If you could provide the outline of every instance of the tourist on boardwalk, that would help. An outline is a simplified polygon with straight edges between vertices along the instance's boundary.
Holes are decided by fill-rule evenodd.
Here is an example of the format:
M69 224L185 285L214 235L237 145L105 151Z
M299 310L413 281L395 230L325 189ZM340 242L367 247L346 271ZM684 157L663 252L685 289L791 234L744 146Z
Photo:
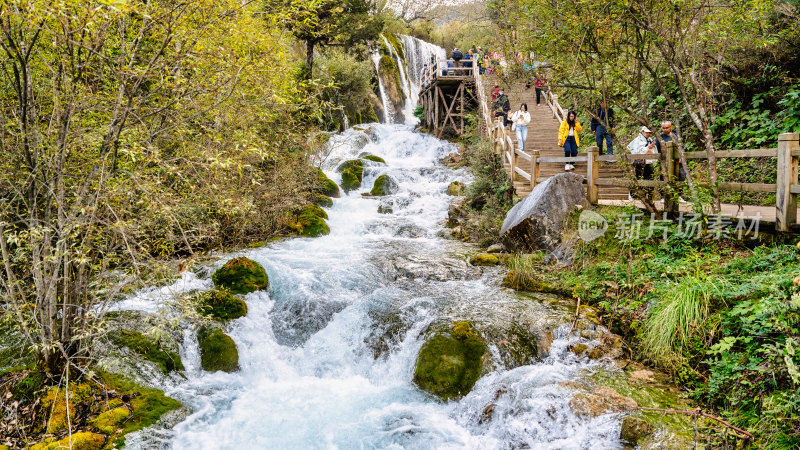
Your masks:
M500 92L500 87L499 85L495 85L492 90L491 92L492 98L492 100L495 100L498 96Z
M485 55L480 46L477 47L477 52L475 53L475 57L477 61L480 75L484 74L484 55Z
M566 118L562 122L559 131L558 142L559 146L563 146L565 151L565 157L576 157L578 153L578 147L580 143L578 134L582 131L582 127L580 123L577 119L577 115L575 111L569 111ZM573 164L565 163L565 171L569 171L575 168Z
M662 142L672 142L677 140L677 134L674 130L673 126L670 121L663 121L661 124L661 132L660 137ZM677 163L679 164L679 168L678 181L685 181L686 177L686 173L684 169L680 159L677 159ZM661 142L656 140L656 146L660 154L661 152Z
M651 136L652 132L648 127L642 126L639 135L627 146L630 153L636 155L653 154L657 153L657 149L655 141ZM638 159L633 161L634 170L636 179L651 180L654 172L653 164L643 159Z
M454 48L451 57L454 61L454 65L456 68L460 67L460 63L464 56L463 53L456 48Z
M614 126L614 110L607 106L605 101L601 100L600 105L597 109L591 121L591 129L595 134L596 142L600 155L605 154L603 150L603 141L605 140L609 156L613 154L612 139L610 132Z
M495 117L503 117L503 123L504 127L509 125L511 123L508 119L508 113L510 110L510 104L508 96L504 93L502 88L500 88L498 94L497 98L495 100L493 109L495 112Z
M536 95L537 106L541 106L541 99L543 88L544 90L545 82L543 75L537 74L536 80L534 84Z
M512 114L511 120L512 122L512 126L515 130L518 143L518 150L524 150L526 139L527 141L528 129L528 125L531 121L531 117L528 111L527 103L521 103L519 110Z

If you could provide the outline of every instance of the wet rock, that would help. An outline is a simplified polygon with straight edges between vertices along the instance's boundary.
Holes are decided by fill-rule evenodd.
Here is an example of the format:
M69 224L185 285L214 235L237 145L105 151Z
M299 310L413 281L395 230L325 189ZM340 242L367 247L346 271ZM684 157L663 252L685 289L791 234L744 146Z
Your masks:
M404 123L404 117L402 113L405 103L405 96L403 92L402 84L398 67L392 57L384 55L379 62L379 76L383 82L384 90L392 106L391 110L396 112L394 118L397 123Z
M624 418L622 422L620 438L631 444L637 444L639 440L653 433L652 427L643 419L636 417L629 417Z
M378 207L377 212L381 214L391 214L394 212L393 208L391 204L385 204L381 203Z
M453 322L449 332L442 332L436 333L427 340L420 351L416 364L414 376L414 382L422 389L444 400L458 398L468 393L480 376L483 356L487 349L486 345L469 322Z
M570 347L570 351L577 355L581 355L588 347L586 344L578 343L576 344L575 344Z
M309 298L303 295L298 295L297 297L285 298L279 303L275 305L271 315L273 317L272 326L276 342L281 345L295 347L302 345L310 337L326 327L335 314L341 311L348 305L344 302L330 300L324 301L314 298Z
M566 381L564 382L558 383L560 387L573 390L584 390L584 387L580 382L576 381Z
M407 224L399 227L397 231L395 232L395 236L401 237L416 238L424 237L428 234L425 229L416 225L411 224Z
M374 196L381 196L390 195L396 193L399 189L399 185L396 180L388 175L385 174L380 176L376 179L372 189L370 193Z
M462 196L466 194L466 185L459 181L454 181L449 184L447 191L448 195L453 196Z
M637 406L636 401L628 397L623 396L610 387L604 386L600 386L594 389L592 393L578 393L570 400L569 405L574 414L583 417L596 417L607 412L618 412L634 410Z
M236 319L247 315L247 305L243 300L233 295L226 291L214 290L199 294L197 300L197 310L200 314L213 319L225 321Z
M474 266L491 266L500 264L500 260L496 255L488 254L477 254L471 256L469 262Z
M321 169L317 168L317 192L327 197L338 198L340 195L339 187L335 182L329 179Z
M376 143L380 140L380 136L378 130L376 126L369 126L364 132L371 141ZM378 115L382 122L384 121L383 116L383 109L381 105L380 107L381 114ZM380 106L380 99L372 93L371 97L376 98Z
M499 244L494 244L487 248L486 253L494 254L495 253L506 253L507 251L506 247L501 243L497 243Z
M382 164L385 165L386 161L382 158L378 156L367 153L360 153L359 158L369 161Z
M359 166L361 165L347 168L342 171L342 182L341 187L345 192L349 192L357 189L361 187L363 176L363 166Z
M161 347L160 343L148 338L138 331L123 329L114 329L109 332L107 336L110 342L118 347L127 349L156 365L162 373L167 374L173 371L179 371L184 369L180 356L177 352L166 350Z
M370 91L369 94L369 98L372 109L379 122L386 122L385 110L382 104L381 100L374 92ZM377 132L374 127L368 127L365 132L371 139L373 142L377 142Z
M329 234L331 230L325 221L328 217L327 213L323 209L316 205L307 205L295 213L294 219L288 226L296 232L301 236L306 237L316 237Z
M209 327L203 327L199 330L197 335L201 359L201 365L203 369L209 372L223 371L226 372L234 372L239 369L238 360L238 350L233 339L218 329Z
M245 294L259 290L267 290L269 286L268 277L263 267L258 263L245 257L238 257L230 260L226 263L212 275L212 280L217 288L222 289L226 289L234 293Z
M459 226L467 219L468 215L463 206L463 202L455 203L450 205L448 209L448 216L447 227L454 228Z
M501 229L501 238L506 246L513 251L524 252L533 252L537 250L551 251L557 248L561 242L562 225L567 216L578 206L584 205L586 201L583 184L583 177L574 173L562 173L549 178L544 182L536 186L529 196L513 207L507 215Z

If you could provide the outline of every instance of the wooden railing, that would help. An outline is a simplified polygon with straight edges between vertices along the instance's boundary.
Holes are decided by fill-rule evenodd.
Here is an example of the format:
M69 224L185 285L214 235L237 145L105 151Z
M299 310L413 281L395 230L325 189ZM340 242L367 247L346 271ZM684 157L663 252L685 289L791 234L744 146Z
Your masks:
M460 67L456 67L456 62L452 59L445 59L441 60L437 60L433 66L429 68L423 75L422 80L422 85L423 89L434 82L438 79L473 77L478 73L479 76L477 60L472 59L468 60L461 60L458 65Z
M553 117L560 123L567 117L565 111L558 101L558 96L554 93L548 88L544 88L543 94L547 104L551 109L553 113Z
M527 181L532 188L550 178L540 176L541 164L557 164L587 162L585 181L587 185L587 200L592 204L597 204L599 199L599 188L604 186L632 188L639 187L663 187L676 184L679 170L679 154L670 141L663 144L661 153L652 154L600 155L597 146L592 146L587 153L576 157L541 157L539 149L528 153L518 149L500 119L491 126L490 135L494 144L495 151L501 155L503 162L509 164L509 175L512 181ZM797 197L800 192L800 133L784 133L779 135L777 148L723 151L714 152L717 159L767 157L776 158L777 182L771 183L717 182L717 188L723 191L776 193L776 230L781 231L789 231L790 227L797 223ZM662 166L663 180L637 180L630 178L600 178L600 162L621 163L623 159L629 162L636 160L645 160L649 162L660 162ZM678 203L665 191L665 209L672 214L678 214ZM707 159L707 151L683 153L687 160L700 159Z

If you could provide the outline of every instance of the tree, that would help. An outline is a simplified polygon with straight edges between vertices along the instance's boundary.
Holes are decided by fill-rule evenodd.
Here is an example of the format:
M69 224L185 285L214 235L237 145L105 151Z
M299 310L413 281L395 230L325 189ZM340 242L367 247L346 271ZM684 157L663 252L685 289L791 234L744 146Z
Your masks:
M304 42L306 55L306 78L312 78L314 62L314 52L319 46L329 45L350 46L359 43L377 39L383 29L384 20L377 10L377 6L369 0L268 0L267 11L277 16L280 23L298 39Z

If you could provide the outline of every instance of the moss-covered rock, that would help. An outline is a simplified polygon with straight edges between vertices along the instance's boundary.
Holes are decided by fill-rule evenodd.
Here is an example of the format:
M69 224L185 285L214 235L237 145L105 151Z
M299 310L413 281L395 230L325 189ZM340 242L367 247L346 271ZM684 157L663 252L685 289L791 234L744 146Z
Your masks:
M328 217L327 213L320 207L312 204L304 207L295 213L295 219L290 226L293 229L301 236L306 237L317 237L322 235L326 235L330 233L330 229L325 221Z
M474 266L487 266L498 265L500 262L499 258L495 255L491 254L477 254L471 256L469 262Z
M400 59L405 60L404 47L395 34L391 33L384 33L383 35L393 48L394 52L398 55Z
M121 424L122 428L120 434L127 434L155 424L165 413L181 407L181 403L165 395L162 390L140 386L121 375L104 372L99 372L98 376L108 388L117 392L120 396L131 398L129 405L131 410L129 418ZM110 402L109 406L114 405Z
M457 322L452 325L449 333L439 332L430 337L422 347L416 363L414 381L420 388L445 400L456 398L464 395L470 391L480 376L482 365L482 358L487 349L485 344L472 327L469 322Z
M199 294L197 301L197 311L204 316L223 321L232 320L247 315L247 305L243 300L226 291L218 290L213 290Z
M365 154L359 157L361 158L370 161L379 163L386 164L386 161L382 158L378 156L370 154Z
M311 200L313 204L317 205L317 206L329 208L333 206L333 199L330 197L323 194L314 193ZM338 185L337 188L338 190Z
M361 187L363 176L363 166L355 166L345 169L342 173L342 188L345 192L349 192L357 189Z
M239 367L238 362L238 351L235 342L227 335L220 330L208 327L202 327L198 332L198 340L200 351L201 361L201 365L204 370L211 372L221 371L230 372L237 371Z
M123 422L129 418L131 412L125 407L116 407L100 414L100 415L90 423L101 432L108 435L114 434Z
M184 369L180 355L177 353L163 349L159 344L148 338L141 333L136 331L123 329L112 330L108 335L110 341L119 347L124 347L129 349L135 353L156 364L164 374L174 371L179 371Z
M399 69L394 59L389 56L382 56L379 61L379 75L383 83L386 95L392 104L393 111L401 112L405 105L405 96L403 90ZM402 119L402 113L397 118Z
M41 400L40 411L42 417L47 417L45 431L50 434L56 434L66 430L68 423L74 422L76 411L76 405L85 399L92 397L92 390L90 386L86 384L70 384L69 389L57 386L50 388ZM66 407L69 402L69 408Z
M462 196L466 194L466 186L464 183L457 181L452 181L448 186L447 191L448 195L453 196Z
M577 343L570 347L570 351L577 355L580 355L589 347L585 344L581 343Z
M259 290L267 290L269 285L268 278L265 269L258 263L250 259L243 257L238 257L230 260L213 274L212 277L215 287L228 290L234 293L241 294L245 294Z
M653 433L652 427L644 419L629 416L624 418L622 422L620 438L633 445L637 444L639 440Z
M377 178L370 193L374 196L381 196L390 195L396 193L399 188L399 186L395 180L388 175L384 174Z
M60 449L83 450L99 450L103 448L106 440L105 436L99 434L88 432L77 432L58 441L51 439L34 445L29 448L31 450L55 450Z
M338 198L340 195L339 187L336 183L328 178L322 170L318 168L317 179L317 192L327 197Z
M359 168L363 170L363 161L360 159L353 159L351 160L347 160L343 162L337 166L337 172L342 173L348 169Z

